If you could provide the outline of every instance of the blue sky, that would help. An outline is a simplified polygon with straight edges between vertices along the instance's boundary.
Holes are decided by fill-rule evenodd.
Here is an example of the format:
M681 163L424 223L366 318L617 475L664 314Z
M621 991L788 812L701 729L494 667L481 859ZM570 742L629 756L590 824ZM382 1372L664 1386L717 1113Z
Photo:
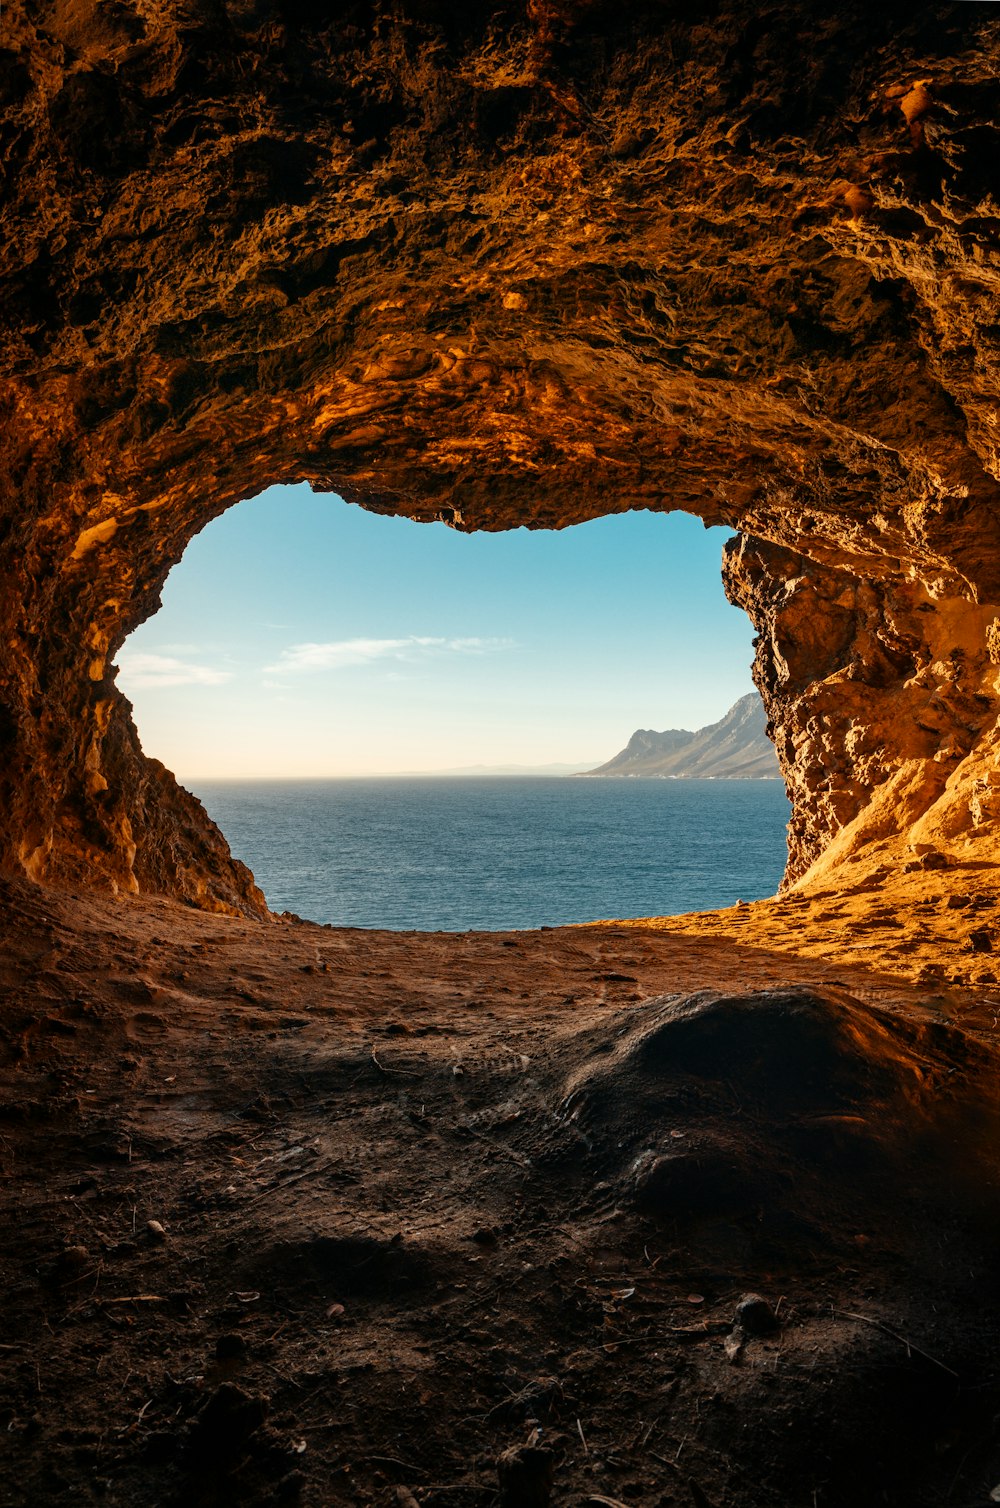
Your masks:
M183 778L357 775L489 765L597 764L619 751L636 727L699 727L718 718L751 688L752 625L723 598L719 565L726 529L707 530L691 516L633 512L555 532L519 530L497 535L472 534L375 515L302 487L277 487L230 510L196 537L167 581L161 611L133 634L119 655L119 686L133 702L144 748Z

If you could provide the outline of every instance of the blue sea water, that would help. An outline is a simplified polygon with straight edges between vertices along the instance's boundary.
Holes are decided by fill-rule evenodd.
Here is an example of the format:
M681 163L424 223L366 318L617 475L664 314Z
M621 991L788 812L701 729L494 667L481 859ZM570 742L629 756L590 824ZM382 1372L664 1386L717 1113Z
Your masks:
M533 928L607 918L663 915L720 907L773 894L783 873L788 804L780 781L596 780L551 777L441 778L204 782L193 787L239 857L251 867L273 910L290 910L314 921L367 928L445 930Z

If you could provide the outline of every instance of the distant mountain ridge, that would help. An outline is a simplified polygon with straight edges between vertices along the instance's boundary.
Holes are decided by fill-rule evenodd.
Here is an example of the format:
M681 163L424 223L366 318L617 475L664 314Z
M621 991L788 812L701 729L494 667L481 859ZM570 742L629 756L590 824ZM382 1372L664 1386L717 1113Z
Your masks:
M759 696L754 692L739 699L719 721L696 731L672 729L659 732L641 729L634 733L625 749L601 766L584 774L581 778L654 778L779 779L780 771L775 750L766 733L766 716Z

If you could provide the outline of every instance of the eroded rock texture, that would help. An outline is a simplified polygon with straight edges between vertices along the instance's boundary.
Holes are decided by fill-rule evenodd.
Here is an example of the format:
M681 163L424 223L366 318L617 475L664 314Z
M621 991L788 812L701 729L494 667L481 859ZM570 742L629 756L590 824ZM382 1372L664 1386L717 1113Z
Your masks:
M543 0L456 6L429 0L309 7L292 0L15 0L3 7L4 379L2 682L2 860L39 878L105 881L255 911L263 901L198 806L142 755L114 680L113 658L127 633L155 608L166 572L207 519L272 482L304 479L370 507L472 528L559 527L612 510L684 508L739 530L726 581L761 633L757 672L795 804L789 874L902 839L977 846L992 857L1000 555L996 383L998 23L989 4L637 3Z

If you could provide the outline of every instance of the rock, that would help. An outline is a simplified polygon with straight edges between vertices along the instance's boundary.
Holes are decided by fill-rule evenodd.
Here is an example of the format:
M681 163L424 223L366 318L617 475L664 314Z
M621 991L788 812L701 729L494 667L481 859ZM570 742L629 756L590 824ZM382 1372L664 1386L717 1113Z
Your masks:
M78 1280L92 1269L93 1264L89 1250L83 1244L74 1244L64 1248L56 1260L55 1269L56 1277L60 1282L67 1283Z
M769 1301L758 1293L749 1293L742 1296L737 1304L735 1314L735 1325L749 1336L760 1336L772 1333L778 1329L778 1319Z
M555 1468L555 1454L546 1447L538 1445L522 1445L509 1448L500 1455L497 1462L497 1471L500 1494L500 1508L548 1508L551 1498Z
M993 949L993 935L987 928L979 928L969 933L967 946L973 953L991 953Z
M155 1243L164 1243L167 1239L167 1233L163 1225L157 1220L151 1219L147 1221L146 1227L147 1233L151 1241Z
M736 1365L740 1361L746 1342L746 1332L738 1325L724 1338L724 1352L731 1365Z
M918 860L918 868L929 871L947 868L951 862L948 856L938 851L933 851L926 854Z
M135 26L107 19L129 8L38 2L17 25L6 132L16 146L3 211L5 334L0 350L7 400L0 478L1 869L47 882L172 895L207 909L266 916L265 899L198 802L143 750L111 661L124 636L154 608L169 569L207 520L276 480L299 474L360 504L466 528L562 527L632 507L678 507L739 531L725 551L725 590L755 623L756 675L792 803L788 876L845 862L877 837L900 848L928 812L971 861L995 856L984 781L996 762L999 542L996 526L1000 448L990 373L1000 361L998 324L981 317L984 255L999 229L978 165L998 155L1000 126L989 89L1000 46L975 5L951 6L947 26L900 25L892 7L829 8L816 50L814 5L786 0L755 63L753 107L731 63L750 46L741 7L640 9L624 28L620 8L553 2L498 9L491 27L422 0L384 0L324 19L322 45L289 48L274 0L227 0L179 27L172 6L145 6ZM255 98L253 132L218 131L218 101L232 96L232 48L219 45L217 25L253 28L254 77L283 81ZM433 213L400 215L400 186L415 184L433 155ZM895 103L872 84L874 60L888 55L906 86ZM531 84L511 86L512 56L530 58ZM698 259L691 259L691 204L702 206ZM435 99L422 125L406 101ZM330 57L351 56L331 90ZM785 210L772 212L778 159ZM932 143L934 172L916 167Z

